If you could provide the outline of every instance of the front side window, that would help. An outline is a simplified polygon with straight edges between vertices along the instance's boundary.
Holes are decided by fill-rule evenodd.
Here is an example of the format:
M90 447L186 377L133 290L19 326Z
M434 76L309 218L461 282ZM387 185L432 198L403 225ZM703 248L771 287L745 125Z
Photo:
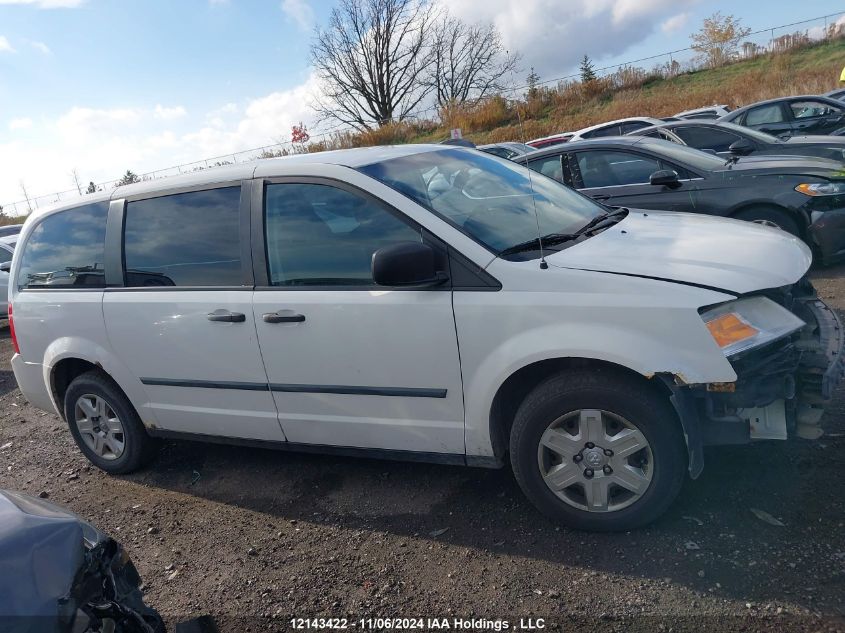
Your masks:
M838 111L829 104L817 101L799 101L789 103L794 119L802 119L819 117L833 115Z
M583 183L585 188L616 186L639 184L648 184L651 174L661 169L659 161L639 154L621 151L613 151L595 150L577 153L577 160Z
M204 287L242 286L242 278L239 239L239 209L240 187L235 186L158 197L127 203L124 240L125 278L127 287L183 286Z
M382 247L408 241L422 242L422 231L401 220L381 205L363 196L331 186L318 184L283 183L267 185L265 196L265 230L269 279L272 286L372 286L371 262L373 253Z
M101 288L105 286L104 266L105 237L108 202L101 202L73 208L47 216L35 227L24 245L18 275L18 288Z
M759 125L784 122L784 114L780 104L778 103L755 108L747 112L745 120L745 125Z
M421 206L433 212L496 253L539 236L553 233L571 233L607 210L603 206L557 182L538 174L531 176L529 170L519 164L498 160L477 151L455 148L417 153L378 162L358 168L362 172L403 194Z
M596 129L581 135L582 138L595 138L621 135L621 128L619 124L613 125Z

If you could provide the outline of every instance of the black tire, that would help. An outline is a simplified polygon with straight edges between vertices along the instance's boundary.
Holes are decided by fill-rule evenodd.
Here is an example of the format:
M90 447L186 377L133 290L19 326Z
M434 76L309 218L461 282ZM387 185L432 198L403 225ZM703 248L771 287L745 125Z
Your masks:
M777 208L761 207L754 207L754 208L743 210L736 214L736 219L752 222L771 225L775 225L782 230L797 237L801 237L798 222L791 216L787 212Z
M687 451L679 421L667 398L660 396L647 384L618 371L595 369L584 371L567 371L554 375L537 386L524 400L518 410L510 433L510 452L513 471L520 486L530 501L544 514L573 528L594 531L623 531L640 527L654 520L668 508L679 492L686 477L687 465ZM562 415L586 409L602 410L624 418L645 436L651 451L651 482L639 498L626 507L614 511L596 512L576 507L559 498L544 481L538 458L541 437L548 427Z
M73 380L65 393L64 404L65 417L74 440L82 452L90 462L102 470L111 474L122 474L134 471L151 461L157 453L159 442L148 435L136 411L126 396L112 380L99 371L91 371L80 375ZM85 443L76 424L75 410L78 399L87 394L93 395L103 399L119 418L123 427L123 438L124 446L122 454L118 458L108 459L100 456Z

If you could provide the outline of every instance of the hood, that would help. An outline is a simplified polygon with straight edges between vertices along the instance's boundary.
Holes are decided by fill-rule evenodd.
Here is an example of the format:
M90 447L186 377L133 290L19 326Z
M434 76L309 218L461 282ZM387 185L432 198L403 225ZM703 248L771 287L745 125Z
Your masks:
M828 179L841 178L843 174L843 162L820 157L785 155L751 155L741 157L736 163L726 164L724 168L714 173L732 172L741 175L771 175L784 176L788 175L805 176L814 176Z
M655 211L632 210L621 222L597 235L546 257L548 264L559 267L648 277L713 288L739 294L793 284L803 277L813 260L810 250L801 240L780 230L741 221L696 214Z

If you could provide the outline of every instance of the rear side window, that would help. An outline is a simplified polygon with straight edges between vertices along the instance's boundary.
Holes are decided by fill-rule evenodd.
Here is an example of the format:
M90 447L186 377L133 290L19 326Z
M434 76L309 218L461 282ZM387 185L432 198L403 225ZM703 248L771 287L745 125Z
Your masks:
M772 104L752 109L746 113L745 125L757 125L783 122L785 118L780 104Z
M164 196L127 203L124 236L125 282L127 287L183 286L203 287L214 286L242 286L242 278L239 235L239 211L240 187L221 188Z
M709 149L718 152L726 152L733 143L740 139L739 135L720 129L707 127L689 126L687 127L679 127L674 130L675 134L682 138L688 146L699 149Z
M24 245L17 279L18 289L33 288L101 288L105 286L104 269L104 251L108 202L103 202L76 207L47 216L35 227Z

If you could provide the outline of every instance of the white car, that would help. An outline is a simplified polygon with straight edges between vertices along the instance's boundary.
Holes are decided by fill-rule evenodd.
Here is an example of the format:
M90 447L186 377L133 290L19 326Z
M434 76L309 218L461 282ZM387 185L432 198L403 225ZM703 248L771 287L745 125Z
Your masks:
M15 244L18 238L18 234L7 234L0 237L0 318L6 318L7 316L9 273Z
M685 119L702 119L713 120L726 115L731 112L730 106L723 104L683 111L674 115L674 117Z
M818 420L840 372L841 329L805 278L812 256L802 241L780 230L700 215L607 208L544 176L502 159L465 148L407 145L285 157L120 187L62 207L35 211L26 222L11 267L12 365L21 390L31 404L64 417L79 448L93 464L110 473L128 473L153 458L158 438L189 438L312 451L492 467L510 463L526 495L540 511L582 529L629 529L650 522L669 506L687 476L703 472L703 445L819 434Z
M645 128L663 124L663 120L651 117L630 117L628 118L611 121L595 125L581 129L573 133L569 141L570 142L586 139L611 136L622 136L634 131Z

